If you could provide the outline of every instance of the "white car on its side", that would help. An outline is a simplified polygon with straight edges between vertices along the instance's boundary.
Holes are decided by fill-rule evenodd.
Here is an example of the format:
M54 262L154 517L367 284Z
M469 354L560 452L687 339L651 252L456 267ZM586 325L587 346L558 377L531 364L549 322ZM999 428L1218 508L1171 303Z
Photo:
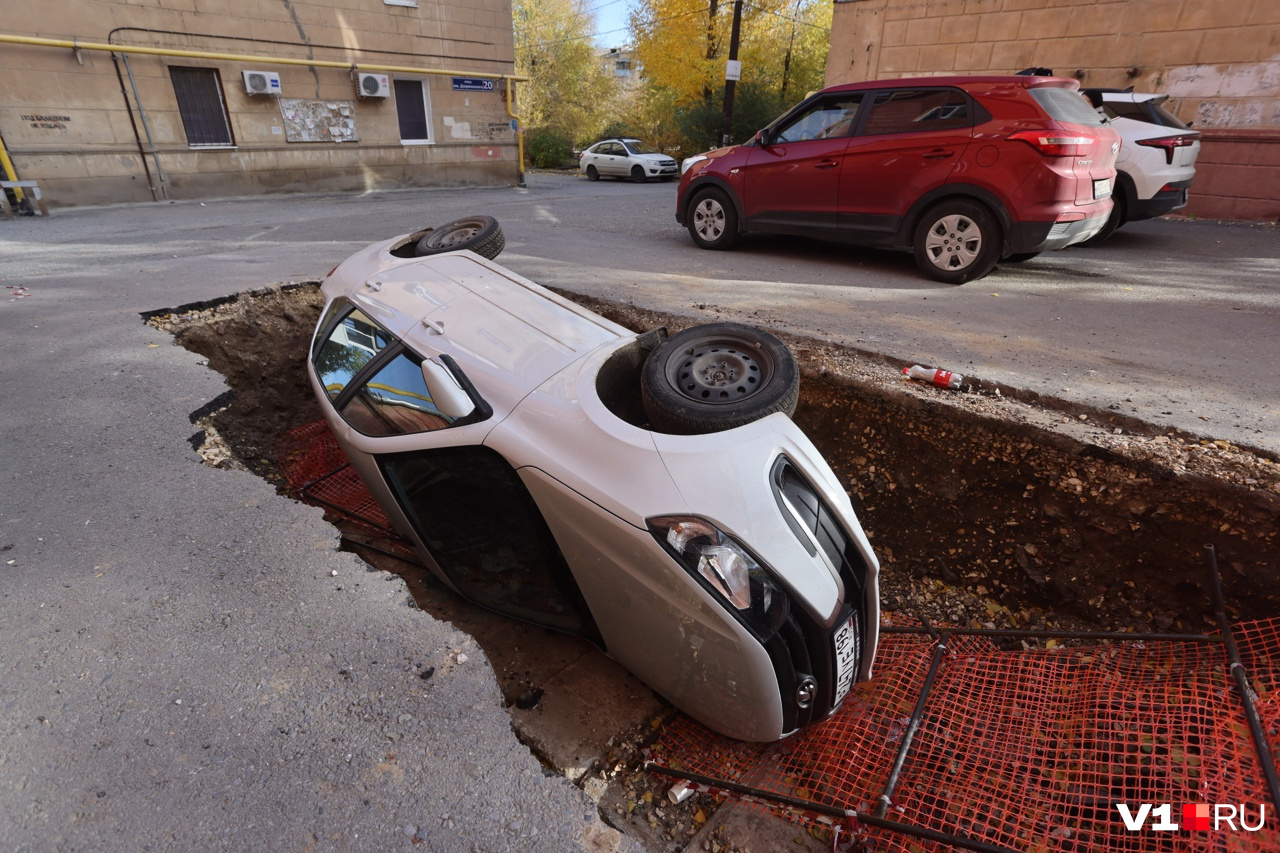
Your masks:
M1169 96L1111 89L1083 88L1082 92L1122 138L1122 145L1116 162L1117 182L1113 195L1114 208L1106 225L1083 245L1095 245L1107 239L1118 228L1127 222L1158 217L1186 206L1200 148L1200 135L1162 106Z
M587 638L683 711L717 732L748 741L773 741L834 714L855 682L870 677L879 632L878 563L841 482L790 416L798 398L798 371L787 347L767 332L729 323L695 327L670 336L660 329L637 335L466 249L469 232L494 240L484 217L371 245L340 264L323 282L326 305L311 347L308 374L325 418L363 482L430 570L469 601L518 619Z

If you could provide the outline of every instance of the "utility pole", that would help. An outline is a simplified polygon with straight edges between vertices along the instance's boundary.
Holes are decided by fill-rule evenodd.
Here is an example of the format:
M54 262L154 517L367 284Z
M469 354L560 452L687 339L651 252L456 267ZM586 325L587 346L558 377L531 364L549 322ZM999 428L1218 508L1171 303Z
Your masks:
M724 115L722 131L722 144L726 146L732 143L732 120L735 88L736 82L740 75L740 65L737 60L740 34L740 28L742 9L742 0L735 0L728 62L726 66L726 77L724 99Z

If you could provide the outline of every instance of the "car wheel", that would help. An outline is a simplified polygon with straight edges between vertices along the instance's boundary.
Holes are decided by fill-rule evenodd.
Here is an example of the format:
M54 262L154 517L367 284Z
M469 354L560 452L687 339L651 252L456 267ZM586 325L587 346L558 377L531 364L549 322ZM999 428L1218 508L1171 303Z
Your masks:
M589 181L598 181L600 178L600 174L594 165L588 165L586 169L586 175Z
M636 165L632 167L630 174L632 181L638 183L642 183L646 181L646 177L643 167Z
M463 218L438 227L420 239L416 247L417 256L425 256L466 249L489 259L495 259L505 247L505 237L497 220L489 216L478 215Z
M719 250L731 248L737 240L737 214L730 200L722 191L709 187L695 195L690 206L687 222L689 231L695 243L701 248Z
M1000 263L1021 263L1032 259L1039 256L1042 252L1028 252L1024 253L1015 253L1001 259Z
M921 271L933 279L952 284L959 284L985 276L998 262L1002 244L999 226L993 214L982 204L965 199L953 199L939 203L925 213L917 225L913 245L916 262Z
M1089 239L1082 241L1079 245L1087 247L1093 247L1099 245L1105 241L1120 227L1125 223L1125 203L1122 196L1116 195L1114 199L1112 211L1103 227Z
M644 408L654 431L679 434L704 434L742 426L774 412L794 413L798 400L799 372L793 355L783 342L768 332L737 323L716 323L689 328L670 337L649 355L642 368L641 386Z

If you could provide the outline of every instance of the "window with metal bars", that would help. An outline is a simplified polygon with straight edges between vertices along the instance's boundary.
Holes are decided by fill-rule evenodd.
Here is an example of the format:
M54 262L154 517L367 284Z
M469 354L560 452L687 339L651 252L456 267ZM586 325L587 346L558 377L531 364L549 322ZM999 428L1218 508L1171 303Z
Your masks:
M188 143L192 147L235 145L228 117L219 76L217 69L170 66L169 70Z

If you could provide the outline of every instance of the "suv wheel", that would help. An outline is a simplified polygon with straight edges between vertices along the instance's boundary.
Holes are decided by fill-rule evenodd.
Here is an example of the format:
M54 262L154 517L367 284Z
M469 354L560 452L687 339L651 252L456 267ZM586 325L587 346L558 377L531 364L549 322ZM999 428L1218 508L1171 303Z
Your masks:
M732 204L726 195L719 189L709 188L701 191L695 195L689 208L688 229L695 243L701 248L719 250L731 248L737 240L737 216Z
M768 332L737 323L719 323L693 327L671 336L648 356L641 373L642 400L649 420L656 431L680 434L705 434L745 425L774 412L793 413L798 402L799 374L795 359L786 345Z
M998 262L1002 246L999 226L993 214L982 204L965 199L953 199L939 203L925 213L917 225L913 245L916 262L921 271L933 279L952 284L959 284L985 276Z

